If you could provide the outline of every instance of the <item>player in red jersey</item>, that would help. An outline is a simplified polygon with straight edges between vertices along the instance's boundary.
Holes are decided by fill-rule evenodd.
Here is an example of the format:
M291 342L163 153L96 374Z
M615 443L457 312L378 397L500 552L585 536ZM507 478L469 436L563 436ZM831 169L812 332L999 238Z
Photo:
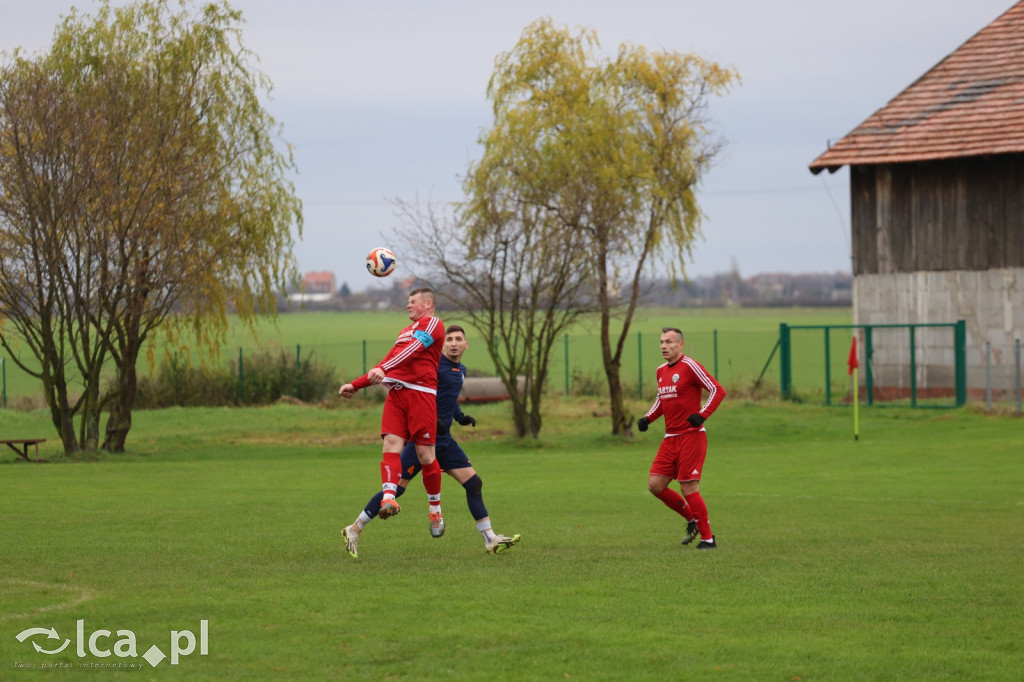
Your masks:
M689 544L699 532L701 539L697 546L699 550L715 549L717 545L709 524L707 507L698 489L707 449L707 438L704 423L714 412L725 397L725 390L699 363L683 354L683 334L678 328L662 328L660 340L661 353L666 362L657 369L658 395L653 405L637 423L639 431L646 431L651 421L663 415L665 419L665 435L650 469L649 490L667 506L687 520L687 532L681 544ZM667 487L673 479L679 481L682 495ZM707 399L701 403L704 390L708 393Z
M400 512L396 492L402 471L400 453L407 442L413 442L422 468L423 482L428 495L431 535L439 536L445 524L441 512L441 470L435 456L437 413L436 407L437 371L444 341L445 326L435 315L435 294L430 288L419 288L410 292L406 307L412 324L401 331L393 347L383 359L363 376L341 386L338 394L348 399L358 390L374 384L384 384L388 391L384 404L381 426L383 449L381 472L383 496L378 517L385 519Z

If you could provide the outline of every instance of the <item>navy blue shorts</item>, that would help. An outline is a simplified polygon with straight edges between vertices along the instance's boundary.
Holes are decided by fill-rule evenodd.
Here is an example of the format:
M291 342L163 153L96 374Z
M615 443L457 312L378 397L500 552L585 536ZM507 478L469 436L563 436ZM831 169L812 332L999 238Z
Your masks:
M435 455L443 472L472 466L466 454L455 440L448 436L442 436L437 439L435 446ZM402 479L411 480L420 472L421 468L415 449L415 444L411 442L406 444L401 453Z

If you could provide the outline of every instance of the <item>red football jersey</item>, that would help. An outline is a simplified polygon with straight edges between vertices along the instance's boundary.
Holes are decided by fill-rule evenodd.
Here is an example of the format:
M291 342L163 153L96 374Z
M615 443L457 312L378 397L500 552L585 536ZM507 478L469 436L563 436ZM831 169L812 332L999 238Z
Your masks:
M385 383L399 383L407 387L436 394L438 368L445 336L445 326L439 318L426 315L402 330L392 348L381 362L376 365L385 372ZM357 390L371 385L365 375L351 382Z
M691 414L698 413L707 418L715 411L726 395L725 389L698 362L684 355L675 364L663 363L657 370L658 395L654 403L645 416L652 421L663 415L665 419L665 435L670 436L697 430L686 420ZM701 405L702 390L707 390L709 394L707 400Z

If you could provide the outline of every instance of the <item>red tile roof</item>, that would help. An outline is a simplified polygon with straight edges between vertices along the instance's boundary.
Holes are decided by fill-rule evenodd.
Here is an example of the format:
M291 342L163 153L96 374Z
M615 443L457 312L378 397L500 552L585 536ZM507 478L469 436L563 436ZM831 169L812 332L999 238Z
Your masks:
M809 168L815 174L826 168L832 173L843 165L867 165L944 159L982 155L1024 152L1024 0L1021 0L952 53L813 161Z
M306 291L310 293L333 293L335 289L335 276L333 272L327 271L312 271L305 274L303 280Z
M330 283L334 281L335 277L334 273L329 271L311 271L304 274L304 283Z

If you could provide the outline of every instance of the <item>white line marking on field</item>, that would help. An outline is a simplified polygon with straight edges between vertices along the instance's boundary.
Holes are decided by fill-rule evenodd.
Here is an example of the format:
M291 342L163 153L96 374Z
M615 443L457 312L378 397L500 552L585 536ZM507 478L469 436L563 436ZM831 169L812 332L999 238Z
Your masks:
M5 621L35 617L40 614L58 610L73 608L93 598L93 593L82 587L11 578L1 581L5 585L55 590L70 593L78 593L73 599L70 594L68 600L42 606L25 613L0 613L0 620Z

